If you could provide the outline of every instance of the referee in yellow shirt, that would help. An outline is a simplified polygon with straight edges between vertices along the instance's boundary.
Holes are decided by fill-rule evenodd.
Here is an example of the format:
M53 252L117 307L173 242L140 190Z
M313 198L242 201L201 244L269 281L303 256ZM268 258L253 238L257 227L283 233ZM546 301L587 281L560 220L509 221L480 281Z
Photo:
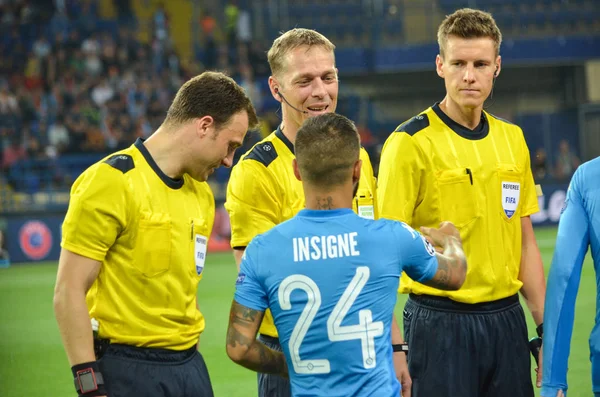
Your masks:
M445 18L438 30L439 54L436 59L437 74L444 79L446 91L444 99L398 127L385 143L380 164L378 196L381 217L403 221L415 228L422 226L436 226L443 220L452 221L459 229L470 266L465 283L458 292L443 291L420 284L402 275L400 292L411 293L404 310L404 335L409 345L409 371L413 380L412 397L470 397L493 396L532 397L531 367L526 322L518 296L519 290L526 300L537 325L542 324L545 289L543 267L529 215L538 211L537 196L531 172L529 153L521 128L484 111L483 106L501 69L500 47L501 34L491 14L463 8Z
M73 372L75 388L80 396L104 396L116 397L149 396L180 397L214 396L205 363L197 348L205 323L196 301L197 288L205 266L207 244L213 224L215 207L213 195L205 180L219 166L231 167L235 149L241 145L248 128L257 125L256 112L244 91L230 78L220 73L206 72L191 79L180 88L169 109L165 120L155 133L145 141L139 139L130 147L107 157L86 170L72 185L69 207L63 226L62 248L54 297L54 308L66 352Z
M302 183L293 174L292 161L294 157L294 142L298 129L308 117L335 111L338 97L338 71L335 64L334 45L324 36L314 30L295 28L283 34L275 40L268 54L272 75L269 79L270 92L282 105L282 123L277 129L247 152L233 169L227 191L226 208L230 216L232 232L231 242L238 267L245 248L254 237L291 218L305 206ZM360 157L363 163L358 189L353 202L353 208L358 215L372 219L377 218L376 184L368 154L361 148ZM259 397L285 397L291 394L289 381L276 375L258 374ZM277 333L270 311L267 310L261 326L259 340L271 348L281 351ZM408 375L404 353L395 354L399 374ZM401 338L400 330L396 324L397 337Z

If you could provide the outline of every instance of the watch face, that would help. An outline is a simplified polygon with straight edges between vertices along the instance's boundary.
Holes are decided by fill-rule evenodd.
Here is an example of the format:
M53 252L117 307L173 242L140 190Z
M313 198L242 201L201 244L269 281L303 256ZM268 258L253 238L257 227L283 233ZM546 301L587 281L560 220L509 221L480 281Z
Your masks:
M97 390L98 388L94 373L91 369L87 369L78 372L77 374L82 394L93 391Z

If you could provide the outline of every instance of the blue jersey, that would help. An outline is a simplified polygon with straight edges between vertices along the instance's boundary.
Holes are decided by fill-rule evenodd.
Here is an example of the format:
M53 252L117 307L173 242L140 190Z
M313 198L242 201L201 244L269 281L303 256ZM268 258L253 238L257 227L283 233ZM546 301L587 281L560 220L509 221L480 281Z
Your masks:
M575 301L580 281L583 262L590 245L595 268L597 287L600 287L600 160L599 157L580 166L573 176L568 190L564 208L560 219L555 250L548 279L545 305L543 347L543 382L541 395L554 397L559 389L567 390L567 369L574 318ZM600 310L600 299L597 295L597 304L596 323L590 338L590 344L592 364L592 377L594 392L600 394Z
M404 223L386 220L369 220L361 218L349 209L332 210L302 210L293 218L256 237L248 246L242 259L235 298L238 303L254 310L271 310L288 366L293 396L399 396L400 388L393 366L391 339L392 316L396 302L399 278L403 269L416 281L429 281L435 274L438 266L433 247L418 233Z

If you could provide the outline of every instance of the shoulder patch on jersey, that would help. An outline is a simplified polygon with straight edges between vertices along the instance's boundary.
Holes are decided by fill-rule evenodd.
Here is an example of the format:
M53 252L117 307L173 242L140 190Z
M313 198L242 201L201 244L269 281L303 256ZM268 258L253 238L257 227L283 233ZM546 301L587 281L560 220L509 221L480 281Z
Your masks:
M120 170L124 174L136 167L135 166L133 159L130 155L121 154L117 154L110 157L104 161L106 163L116 169Z
M494 118L498 120L506 123L511 125L515 125L514 123L505 119L499 117L490 113L486 113L489 115Z
M429 126L430 124L427 114L421 114L414 117L400 125L394 132L405 132L412 136L413 135Z
M252 150L248 153L244 159L245 160L251 159L257 161L261 163L266 167L268 167L270 163L276 159L278 155L272 142L265 142L256 144Z

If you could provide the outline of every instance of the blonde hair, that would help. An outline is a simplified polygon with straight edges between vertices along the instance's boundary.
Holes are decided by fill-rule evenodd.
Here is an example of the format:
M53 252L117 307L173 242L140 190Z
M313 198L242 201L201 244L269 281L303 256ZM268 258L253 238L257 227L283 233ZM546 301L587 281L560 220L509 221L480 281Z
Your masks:
M323 35L314 30L301 28L294 28L284 33L275 39L267 55L272 75L278 76L285 68L285 57L293 49L303 46L321 46L333 53L335 49L335 45Z
M448 36L454 36L465 39L480 38L490 38L493 40L496 53L498 56L502 40L502 35L494 19L490 13L478 10L467 8L463 8L446 17L439 26L437 36L441 58L444 58L444 52Z

